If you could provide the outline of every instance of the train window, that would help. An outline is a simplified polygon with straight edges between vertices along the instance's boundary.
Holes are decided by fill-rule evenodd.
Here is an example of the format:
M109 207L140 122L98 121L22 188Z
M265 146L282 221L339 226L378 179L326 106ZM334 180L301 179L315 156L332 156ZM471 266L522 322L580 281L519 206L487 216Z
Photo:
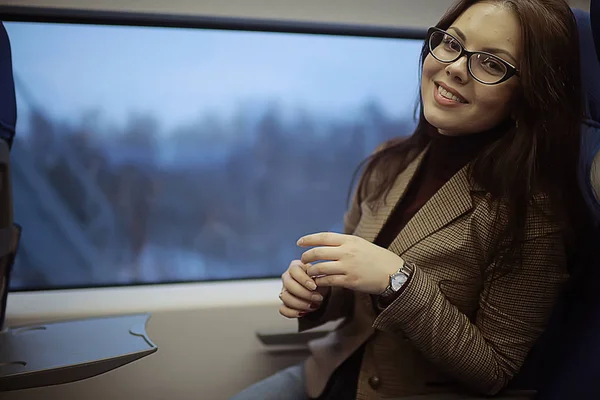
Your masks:
M5 22L11 43L18 107L17 133L11 154L16 220L24 229L11 283L12 291L275 277L301 252L294 243L302 234L324 230L340 231L352 174L361 160L386 138L410 133L414 127L414 107L418 91L418 60L422 39L181 27L140 26L81 22Z

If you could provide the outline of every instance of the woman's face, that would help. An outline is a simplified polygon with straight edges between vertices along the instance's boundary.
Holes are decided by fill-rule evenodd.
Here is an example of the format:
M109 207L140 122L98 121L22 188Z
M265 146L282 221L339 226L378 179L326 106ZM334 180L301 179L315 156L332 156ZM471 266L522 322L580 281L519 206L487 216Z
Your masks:
M469 74L466 55L451 63L443 63L428 54L423 63L421 91L424 115L427 121L445 135L463 135L481 132L492 128L510 115L512 102L519 83L519 78L514 76L506 81L495 85L488 85L480 83ZM519 66L521 43L519 19L512 10L498 3L480 2L469 7L451 26L447 31L460 41L464 48L471 51L485 51L493 54L515 66ZM448 92L455 95L454 99L448 99Z

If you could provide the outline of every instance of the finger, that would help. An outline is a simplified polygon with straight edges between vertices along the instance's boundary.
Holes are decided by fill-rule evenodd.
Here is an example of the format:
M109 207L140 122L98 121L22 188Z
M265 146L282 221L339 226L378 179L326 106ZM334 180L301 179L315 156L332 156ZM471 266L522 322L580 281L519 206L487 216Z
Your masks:
M296 298L297 298L309 303L314 302L319 302L323 301L323 295L316 291L312 291L305 288L297 282L291 277L284 281L283 287L285 288L285 291L281 293L280 297L283 300L284 293L289 293Z
M301 257L301 261L304 263L309 263L324 260L338 260L341 258L342 254L339 247L315 247L304 252Z
M296 259L291 261L288 267L288 270L292 267L296 265L300 266L300 267L305 270L309 267L307 266L300 261L302 260Z
M286 291L291 293L296 297L300 298L307 301L313 301L313 291L307 289L295 280L292 276L289 275L283 279L283 286ZM315 301L318 300L315 296Z
M308 275L317 279L325 275L345 275L346 271L344 268L342 263L338 261L328 261L309 266L307 273Z
M291 278L284 280L284 287L295 296L308 301L322 301L323 297L318 293L314 292L317 288L317 286L313 279L308 276L302 267L298 265L293 265L288 271Z
M287 306L283 305L281 305L279 311L282 316L289 318L298 318L303 316L307 313L304 311L300 311L288 308Z
M284 291L280 296L281 300L285 306L293 310L299 311L303 311L307 312L316 310L321 304L317 302L306 301L302 299L298 298L293 295L288 291Z
M288 267L288 270L293 267L298 266L303 270L305 271L312 265L303 263L300 259L296 259L291 261Z
M292 268L299 267L304 271L306 272L307 270L311 265L310 263L303 263L301 260L297 259L290 262L287 272L288 271Z
M318 278L314 279L319 287L323 286L330 287L343 287L351 289L349 286L348 280L346 275L328 275L323 277Z
M306 272L308 269L308 268L312 266L310 263L304 263L300 260L295 260L300 267Z
M297 241L297 245L302 247L321 246L339 246L343 244L347 239L347 235L337 233L333 232L322 232L303 236Z

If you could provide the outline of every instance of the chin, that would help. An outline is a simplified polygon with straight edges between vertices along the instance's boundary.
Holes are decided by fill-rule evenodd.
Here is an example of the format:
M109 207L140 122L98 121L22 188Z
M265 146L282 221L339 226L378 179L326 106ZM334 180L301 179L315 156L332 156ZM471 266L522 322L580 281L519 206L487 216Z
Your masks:
M470 134L471 130L467 127L462 126L458 126L455 124L448 123L448 121L435 121L426 120L435 128L436 128L439 133L446 136L458 136Z
M465 115L459 115L455 112L449 112L432 107L424 107L424 116L426 121L438 130L441 134L449 136L456 136L467 135L473 133L474 124L465 125L464 121L470 119Z
M447 117L436 115L436 113L428 113L426 109L424 111L425 120L435 128L441 133L445 135L452 135L451 131L452 132L460 131L460 128L458 127L450 121L449 122Z

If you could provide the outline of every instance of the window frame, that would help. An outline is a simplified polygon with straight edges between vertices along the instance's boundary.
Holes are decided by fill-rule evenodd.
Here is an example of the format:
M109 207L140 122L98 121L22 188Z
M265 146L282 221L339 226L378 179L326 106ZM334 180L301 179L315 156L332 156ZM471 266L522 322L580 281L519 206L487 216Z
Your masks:
M427 33L427 29L421 28L404 28L367 25L311 22L248 18L205 16L174 14L92 10L69 8L57 8L18 6L0 6L0 20L7 22L36 22L111 25L151 27L162 27L266 32L368 37L379 38L410 39L425 40Z

